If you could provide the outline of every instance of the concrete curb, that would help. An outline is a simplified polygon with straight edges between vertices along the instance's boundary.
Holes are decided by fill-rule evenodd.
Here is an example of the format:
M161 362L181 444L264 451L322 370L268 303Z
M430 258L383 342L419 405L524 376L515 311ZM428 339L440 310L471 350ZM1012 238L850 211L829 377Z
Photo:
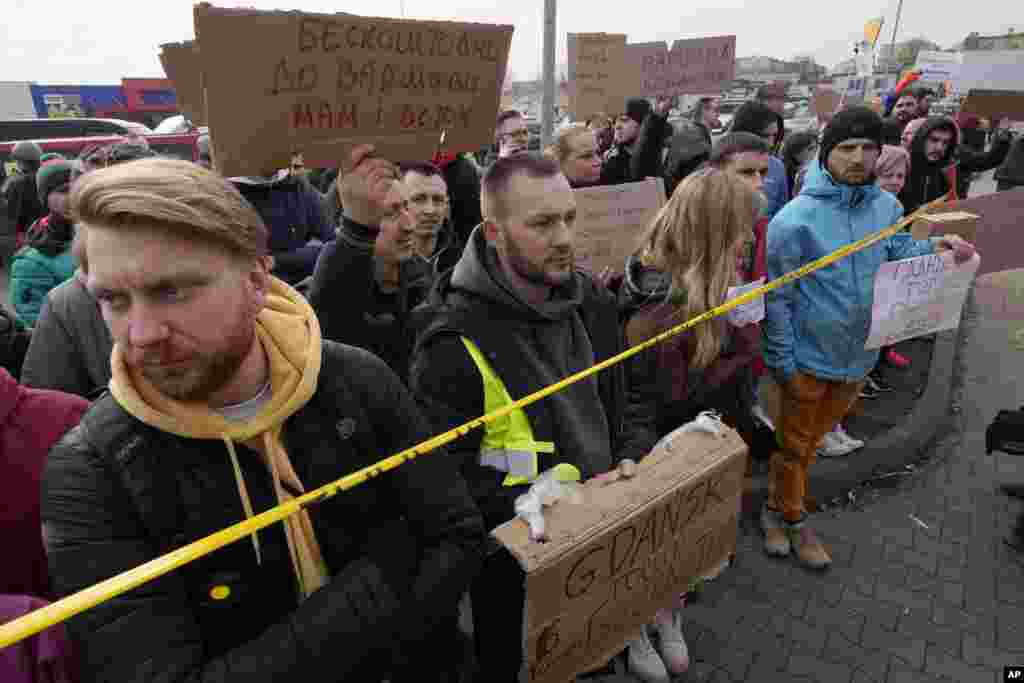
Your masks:
M849 456L831 459L818 459L809 471L809 492L818 500L824 502L844 495L847 491L872 478L882 471L894 471L919 460L922 454L951 433L962 430L961 409L965 376L964 353L977 322L978 314L972 285L965 303L960 328L936 334L925 391L915 404L906 422L873 438L860 450ZM757 473L750 481L744 494L743 507L748 514L759 510L767 495L768 480L766 473Z

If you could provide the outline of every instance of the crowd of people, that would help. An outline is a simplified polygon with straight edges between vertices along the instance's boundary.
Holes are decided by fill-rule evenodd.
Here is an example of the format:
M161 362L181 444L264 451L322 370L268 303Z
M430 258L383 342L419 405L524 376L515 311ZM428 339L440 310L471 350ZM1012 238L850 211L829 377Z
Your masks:
M45 158L31 142L15 148L19 168L2 193L17 245L9 265L12 303L3 384L4 533L18 548L0 571L0 593L52 600L73 593L300 495L595 364L726 301L734 287L783 275L887 226L934 198L959 196L960 178L1006 161L1000 183L1022 184L1022 143L999 131L989 151L968 149L954 120L928 116L902 96L890 118L854 105L829 115L820 134L786 136L780 98L770 90L737 110L730 132L712 141L719 103L704 97L682 131L668 123L669 100L630 99L614 122L604 115L563 128L543 155L529 152L525 117L508 110L497 117L493 159L481 170L472 155L440 153L432 160L383 159L361 145L331 174L307 174L301 155L272 177L222 178L212 170L207 139L198 163L160 158L136 139L90 151L78 159ZM660 439L708 410L720 414L769 464L770 494L760 516L765 552L822 571L832 562L807 510L808 471L818 456L846 455L864 444L842 429L853 403L884 390L876 365L900 358L864 348L871 321L873 277L883 263L949 249L960 263L974 255L973 246L954 235L917 240L904 231L768 294L762 320L714 319L398 468L67 621L84 681L257 681L330 675L336 680L516 681L523 662L524 572L487 532L515 517L515 501L541 473L568 464L585 481L645 456ZM635 181L663 176L670 195L617 276L582 271L574 262L574 235L580 223L573 188ZM620 662L644 681L666 681L690 665L677 602L665 605L631 640ZM778 388L780 406L769 414L758 397L769 377ZM472 617L472 658L458 622L466 594Z

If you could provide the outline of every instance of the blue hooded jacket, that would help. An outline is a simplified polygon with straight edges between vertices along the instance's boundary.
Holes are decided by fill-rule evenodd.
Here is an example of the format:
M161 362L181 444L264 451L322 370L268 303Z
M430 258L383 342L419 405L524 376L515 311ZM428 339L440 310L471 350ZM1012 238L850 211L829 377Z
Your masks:
M766 294L766 316L763 323L763 359L781 383L786 381L798 370L824 380L854 382L863 380L878 361L878 351L864 348L870 329L875 277L882 263L933 253L934 249L930 240L914 240L909 232L902 232L813 273ZM810 164L801 194L782 209L767 227L767 274L770 281L899 221L903 212L898 199L874 186L850 186L836 183L818 160Z
M764 181L762 191L767 200L765 212L769 218L773 218L786 204L789 200L790 187L784 161L770 154L768 174Z

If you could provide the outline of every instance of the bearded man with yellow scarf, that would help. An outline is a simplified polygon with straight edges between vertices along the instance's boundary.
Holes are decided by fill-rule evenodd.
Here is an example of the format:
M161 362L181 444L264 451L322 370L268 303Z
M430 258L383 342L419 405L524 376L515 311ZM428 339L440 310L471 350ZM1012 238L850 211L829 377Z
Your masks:
M224 179L190 162L148 159L93 172L77 181L69 202L81 229L83 268L114 340L110 391L93 405L78 427L50 453L43 489L43 526L55 591L71 594L339 478L429 436L429 429L404 386L382 361L365 351L323 340L315 313L296 291L270 275L266 228L253 208ZM435 633L451 625L461 595L480 565L485 537L482 522L461 476L444 453L433 453L321 503L75 617L67 624L81 655L84 681L209 681L402 680L412 669L416 681L446 679L444 656L428 647ZM386 191L388 179L365 166L354 171L369 195Z

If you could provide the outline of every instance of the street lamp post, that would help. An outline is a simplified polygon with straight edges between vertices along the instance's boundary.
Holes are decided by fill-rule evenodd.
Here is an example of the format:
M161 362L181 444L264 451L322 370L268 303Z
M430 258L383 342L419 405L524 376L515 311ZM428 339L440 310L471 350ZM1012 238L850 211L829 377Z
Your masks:
M541 121L541 143L542 149L547 147L551 142L553 138L555 99L555 54L556 32L556 0L544 0L544 35L543 58L543 87Z

